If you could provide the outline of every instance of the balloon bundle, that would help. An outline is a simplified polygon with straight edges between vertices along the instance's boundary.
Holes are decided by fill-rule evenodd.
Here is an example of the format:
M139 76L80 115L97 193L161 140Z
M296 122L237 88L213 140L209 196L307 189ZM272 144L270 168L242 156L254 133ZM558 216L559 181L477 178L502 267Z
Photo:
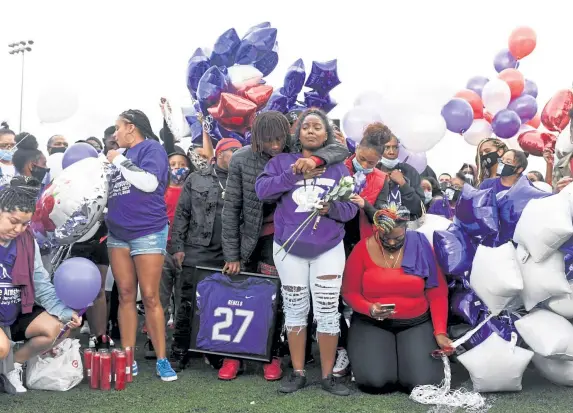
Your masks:
M521 149L535 156L542 156L544 151L555 152L556 135L550 132L561 132L569 121L568 111L573 107L573 92L567 90L559 91L546 105L539 116L538 111L538 88L535 82L524 78L523 74L518 70L521 60L533 52L536 46L537 36L533 29L526 27L519 27L512 32L508 41L508 47L498 52L495 57L493 64L498 76L492 80L482 76L476 76L469 79L464 90L459 91L441 110L449 131L462 134L466 142L472 145L478 145L483 139L490 138L494 134L499 138L505 139L511 149ZM537 130L542 122L547 131Z
M284 113L294 109L304 109L308 107L318 107L328 112L336 105L329 96L329 92L340 83L337 72L337 60L322 63L314 61L311 72L305 84L306 73L302 59L297 60L288 70L283 87L273 93L273 87L266 84L264 77L269 75L278 64L278 56L277 29L272 27L270 23L264 22L250 28L241 40L234 28L225 31L216 41L210 56L203 49L198 48L189 60L187 70L187 86L194 103L189 107L181 109L190 129L189 134L193 141L200 141L204 128L216 142L223 137L232 137L248 144L249 130L257 113L262 110L277 110ZM298 96L304 84L313 90L305 93L305 103L297 101Z

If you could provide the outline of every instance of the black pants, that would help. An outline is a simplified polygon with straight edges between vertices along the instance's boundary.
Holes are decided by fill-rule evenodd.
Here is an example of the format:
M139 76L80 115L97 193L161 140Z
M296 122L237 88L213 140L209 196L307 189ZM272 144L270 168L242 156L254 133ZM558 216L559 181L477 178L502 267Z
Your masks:
M186 266L184 264L181 275L181 293L180 298L181 302L180 307L176 314L175 327L173 337L173 348L183 351L187 351L190 345L191 327L194 311L194 299L193 292L196 281L194 276L195 272L194 267Z
M406 320L386 320L379 322L359 313L353 313L348 340L348 353L357 385L363 390L369 392L384 392L403 389L409 393L416 385L439 384L443 378L443 362L431 357L431 352L438 348L433 334L433 326L428 313L414 319Z

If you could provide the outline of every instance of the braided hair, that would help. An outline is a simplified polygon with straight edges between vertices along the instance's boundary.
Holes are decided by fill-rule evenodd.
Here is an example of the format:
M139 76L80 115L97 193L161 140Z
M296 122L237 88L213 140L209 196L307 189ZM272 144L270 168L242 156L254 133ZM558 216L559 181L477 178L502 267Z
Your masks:
M37 162L41 158L43 154L38 148L38 143L36 137L26 132L23 132L15 136L15 140L17 149L14 153L12 161L16 171L20 174L24 174L24 169L29 162Z
M267 111L256 116L251 129L251 147L254 153L263 153L263 144L270 141L279 140L285 145L290 134L290 125L288 119L281 113L277 111Z
M480 155L482 146L486 143L491 142L495 146L496 150L502 149L504 153L508 151L507 145L498 138L486 138L479 143L477 147L476 159L477 171L477 180L476 187L478 187L484 179L489 178L489 170L482 167L481 162Z
M40 182L33 177L17 176L11 180L9 185L0 190L0 210L3 212L12 212L19 211L25 213L34 213L36 208L36 202L40 188Z
M404 226L407 224L410 219L410 211L402 205L391 202L393 203L383 205L381 209L375 212L373 219L374 226L379 231L386 233L391 232L394 228Z
M302 151L302 146L300 142L300 137L302 126L306 117L313 115L320 118L325 128L327 134L327 138L324 144L324 146L337 143L333 128L326 114L321 110L317 108L309 108L299 116L296 126L295 133L295 139L294 146L298 152Z
M121 115L119 116L129 123L133 124L138 130L142 136L146 139L152 139L159 142L159 138L155 135L153 131L148 118L143 112L139 110L130 109L119 114Z

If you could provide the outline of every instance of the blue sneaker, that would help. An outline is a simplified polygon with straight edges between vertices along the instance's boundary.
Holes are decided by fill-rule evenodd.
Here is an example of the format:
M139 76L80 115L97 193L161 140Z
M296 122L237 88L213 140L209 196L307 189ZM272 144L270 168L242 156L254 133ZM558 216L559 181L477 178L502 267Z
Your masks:
M157 360L156 366L156 374L160 377L162 381L171 382L169 381L174 381L178 378L176 373L171 366L167 358Z
M132 376L134 377L138 375L138 365L136 361L134 361L132 367Z

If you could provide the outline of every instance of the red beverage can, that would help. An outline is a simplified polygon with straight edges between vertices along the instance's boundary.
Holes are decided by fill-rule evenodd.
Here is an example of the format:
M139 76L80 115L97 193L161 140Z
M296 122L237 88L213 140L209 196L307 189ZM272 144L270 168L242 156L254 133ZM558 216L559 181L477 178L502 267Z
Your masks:
M100 370L100 366L101 354L98 352L94 352L92 358L91 369L90 384L90 388L95 389L99 389Z
M134 361L133 347L127 347L125 348L126 360L126 381L127 383L131 383L133 381L132 368Z
M127 360L126 353L122 351L117 351L115 354L115 390L121 391L125 389L126 381L127 364Z
M90 382L91 372L93 353L94 353L92 349L88 348L84 350L84 358L83 360L85 373L85 377L88 383Z
M111 352L111 357L112 357L111 362L112 380L115 373L115 365L117 353L121 351L122 350L117 349L113 349Z
M112 377L111 362L112 358L111 354L107 351L100 351L100 390L111 390L111 381Z

